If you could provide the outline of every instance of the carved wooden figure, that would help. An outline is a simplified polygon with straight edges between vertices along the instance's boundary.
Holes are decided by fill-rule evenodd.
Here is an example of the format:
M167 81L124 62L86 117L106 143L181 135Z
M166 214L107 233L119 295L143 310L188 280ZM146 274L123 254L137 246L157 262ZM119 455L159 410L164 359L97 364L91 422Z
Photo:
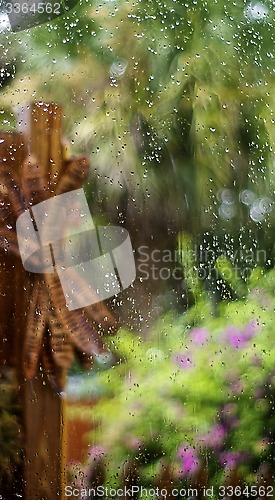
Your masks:
M2 248L0 264L1 281L0 306L3 313L0 326L0 372L11 367L15 370L24 417L25 459L24 495L27 500L61 498L63 494L64 470L64 418L61 394L64 387L66 372L76 356L83 365L90 366L93 355L105 351L102 334L114 332L116 328L116 320L103 302L75 310L68 310L57 272L50 274L29 273L24 270L20 257L15 225L18 217L27 210L31 210L34 205L51 197L82 187L90 168L86 158L74 158L64 161L61 136L61 109L55 105L38 104L27 107L21 115L20 133L0 134L0 244ZM85 293L85 287L79 276L71 270L78 285L78 293Z

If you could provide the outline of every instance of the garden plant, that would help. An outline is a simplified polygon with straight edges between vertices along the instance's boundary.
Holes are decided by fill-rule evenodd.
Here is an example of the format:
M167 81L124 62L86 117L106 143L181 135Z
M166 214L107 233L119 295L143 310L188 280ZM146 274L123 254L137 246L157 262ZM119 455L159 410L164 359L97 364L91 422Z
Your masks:
M221 286L228 282L235 292L235 298L221 301L218 305L213 304L213 298L203 287L193 267L185 268L187 282L196 302L183 315L171 310L160 317L144 339L132 331L122 331L110 341L110 349L116 356L117 360L112 367L101 371L95 376L96 385L100 387L101 397L95 407L87 412L86 416L99 424L87 439L94 444L90 451L91 457L86 472L94 460L103 460L106 468L106 484L116 487L119 483L124 464L133 460L138 470L138 481L149 488L156 479L164 458L171 466L173 483L185 482L190 485L203 471L207 470L207 484L219 486L224 484L227 476L237 470L244 485L252 486L257 483L261 466L273 471L274 457L275 350L274 339L275 271L255 267L246 281L237 275L229 259L224 256L217 260L215 268L220 277L219 281ZM190 249L184 237L181 251L186 255Z

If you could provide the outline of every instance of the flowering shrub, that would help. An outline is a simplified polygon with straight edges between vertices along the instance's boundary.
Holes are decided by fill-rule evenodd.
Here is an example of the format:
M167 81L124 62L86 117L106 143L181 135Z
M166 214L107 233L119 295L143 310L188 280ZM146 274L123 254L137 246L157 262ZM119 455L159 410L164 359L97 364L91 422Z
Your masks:
M104 396L93 410L93 416L101 423L93 435L93 440L107 449L107 467L111 480L115 481L119 463L135 457L139 464L144 483L152 481L161 458L166 457L173 466L176 478L191 479L206 463L209 471L210 482L220 482L227 471L238 467L247 482L253 483L260 466L263 462L272 464L274 460L275 414L275 347L274 310L275 270L264 273L257 268L249 280L244 298L225 303L221 302L214 312L210 301L204 293L186 313L181 315L171 312L160 319L145 340L134 333L123 331L116 338L112 338L110 347L120 360L110 369L99 373L98 377Z

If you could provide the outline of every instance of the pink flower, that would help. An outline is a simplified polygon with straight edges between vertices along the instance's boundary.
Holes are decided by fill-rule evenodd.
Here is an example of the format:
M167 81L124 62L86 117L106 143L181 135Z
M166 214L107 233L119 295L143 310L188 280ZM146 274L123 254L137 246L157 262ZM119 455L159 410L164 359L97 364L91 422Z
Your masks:
M225 332L225 337L228 342L235 348L242 347L250 340L252 339L257 331L258 327L258 320L254 319L251 321L241 330L233 326L228 327Z
M254 336L259 328L259 323L257 319L255 317L253 320L248 323L245 327L243 331L243 333L246 337L248 341L249 340L254 337Z
M195 449L189 445L185 444L182 444L179 449L178 452L178 457L180 461L181 469L181 473L184 477L188 477L192 476L195 472L197 472L200 466L200 460Z
M226 329L225 336L226 340L234 347L236 348L241 347L245 344L247 339L239 329L233 326L231 326Z
M240 462L242 457L242 454L238 452L225 452L221 454L220 459L220 463L227 469L232 469L236 467Z
M232 383L230 385L230 390L233 395L241 395L244 390L244 384L239 380L234 380L236 381L232 381Z
M191 330L190 335L190 337L193 343L198 344L203 344L208 341L207 340L209 336L209 335L208 331L202 328L199 328Z
M226 436L226 430L224 426L220 424L215 424L217 425L212 426L208 433L201 438L200 439L205 446L209 448L211 448L215 450L219 450L224 444L224 443Z
M187 354L186 354L179 353L174 356L174 363L179 367L183 369L188 369L192 367L192 362L191 357Z
M93 446L91 446L88 451L88 456L89 456L91 460L97 460L103 458L106 454L106 450L103 446L97 445Z

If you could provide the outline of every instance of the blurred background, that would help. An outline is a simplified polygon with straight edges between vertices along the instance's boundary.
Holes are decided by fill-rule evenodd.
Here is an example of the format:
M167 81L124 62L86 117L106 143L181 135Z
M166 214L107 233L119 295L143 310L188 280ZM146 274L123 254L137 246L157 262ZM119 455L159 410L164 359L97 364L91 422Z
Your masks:
M193 484L197 481L221 484L226 473L237 486L242 481L252 485L260 478L271 485L274 454L274 375L275 361L273 316L275 283L274 262L275 197L274 156L275 67L274 62L274 2L203 0L181 2L175 0L81 1L73 10L53 22L14 34L6 28L4 6L0 20L0 78L1 130L14 130L16 108L28 102L55 102L62 105L65 143L70 154L84 154L91 159L90 175L85 189L93 219L98 223L123 225L129 231L135 254L137 277L133 285L109 302L123 327L110 342L111 358L96 360L93 368L85 373L75 365L68 379L69 470L74 481L115 485L126 479L143 484Z

